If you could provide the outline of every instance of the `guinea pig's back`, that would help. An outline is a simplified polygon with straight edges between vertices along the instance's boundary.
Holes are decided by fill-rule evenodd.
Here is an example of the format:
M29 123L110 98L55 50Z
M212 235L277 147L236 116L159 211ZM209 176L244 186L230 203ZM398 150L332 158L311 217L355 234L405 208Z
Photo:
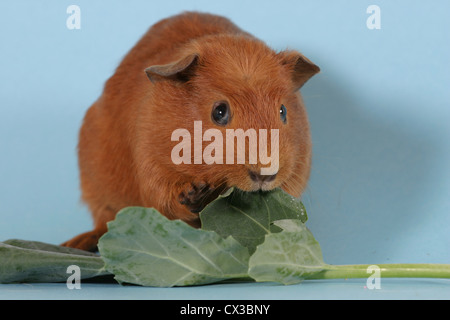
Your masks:
M130 72L130 69L137 69L141 71L151 65L165 64L173 61L178 53L177 49L193 40L209 35L220 34L245 34L251 36L239 28L228 19L220 16L205 13L191 12L187 12L171 17L162 20L151 27L131 50L124 59L117 70L120 74L121 71Z

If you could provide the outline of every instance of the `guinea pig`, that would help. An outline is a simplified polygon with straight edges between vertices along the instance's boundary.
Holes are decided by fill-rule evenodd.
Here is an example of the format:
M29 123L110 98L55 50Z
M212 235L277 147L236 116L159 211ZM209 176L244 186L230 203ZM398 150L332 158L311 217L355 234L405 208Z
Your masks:
M269 190L279 187L298 198L307 185L311 163L311 142L308 118L299 90L320 69L299 52L292 50L276 52L260 40L243 31L225 17L195 12L186 12L163 20L152 26L124 58L113 75L105 84L103 93L87 111L79 133L78 154L82 200L88 205L94 221L94 229L73 238L61 245L95 252L98 240L107 230L107 222L114 219L118 211L127 206L153 207L170 219L180 219L195 227L199 227L199 212L211 201L229 187L235 187L244 191ZM268 165L259 159L250 163L249 158L255 153L247 150L244 162L217 161L212 163L194 157L204 152L213 139L201 134L211 129L215 136L214 142L219 142L217 134L225 136L229 130L267 130L268 151L271 144L277 143L277 164L268 173L260 174ZM190 138L194 143L178 150L182 135L173 135L181 129L190 134ZM225 155L225 147L213 151L212 156ZM270 132L277 133L277 140L269 140ZM191 161L174 161L174 155ZM237 152L237 143L231 151Z

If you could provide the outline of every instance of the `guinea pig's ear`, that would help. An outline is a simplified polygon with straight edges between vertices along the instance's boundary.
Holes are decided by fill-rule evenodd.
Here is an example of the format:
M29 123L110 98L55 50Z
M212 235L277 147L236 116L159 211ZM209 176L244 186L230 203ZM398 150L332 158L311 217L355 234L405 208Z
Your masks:
M157 65L151 66L145 69L147 76L152 82L164 80L172 80L182 82L187 82L192 76L196 65L198 60L198 54L190 54L183 58L174 62L168 64L162 65Z
M277 54L281 60L281 64L287 66L291 72L292 81L296 90L300 89L311 77L319 72L320 68L313 63L303 55L296 51L283 51Z

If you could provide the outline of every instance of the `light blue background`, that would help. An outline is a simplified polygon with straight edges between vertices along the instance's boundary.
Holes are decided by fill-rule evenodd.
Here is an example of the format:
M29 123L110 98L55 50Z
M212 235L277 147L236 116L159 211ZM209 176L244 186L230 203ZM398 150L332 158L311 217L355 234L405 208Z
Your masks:
M127 52L152 24L165 17L187 10L199 10L224 15L277 50L291 48L299 50L321 67L321 72L302 88L311 123L314 148L313 169L309 187L303 198L309 217L308 225L321 245L325 261L331 264L428 263L450 263L450 89L450 38L448 25L449 1L297 1L236 0L220 1L29 1L0 2L0 241L15 238L60 243L92 227L88 211L79 201L76 149L78 131L85 111L100 94L104 83ZM0 286L0 298L186 298L219 298L271 298L282 299L329 298L450 298L450 286L448 280L384 280L381 290L369 292L363 280L311 282L297 286L283 287L266 284L253 284L166 289L87 285L78 294L66 289L64 285ZM381 7L381 30L368 30L366 9L372 3ZM66 7L76 3L81 9L81 30L68 30Z

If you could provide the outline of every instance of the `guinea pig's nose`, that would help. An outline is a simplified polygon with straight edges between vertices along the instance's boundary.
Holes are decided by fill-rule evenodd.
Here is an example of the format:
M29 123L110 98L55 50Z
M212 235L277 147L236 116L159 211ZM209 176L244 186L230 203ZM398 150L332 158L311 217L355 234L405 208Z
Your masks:
M273 181L276 177L277 174L271 175L262 175L258 173L253 171L249 171L249 175L252 181L253 180L255 182L269 182Z

